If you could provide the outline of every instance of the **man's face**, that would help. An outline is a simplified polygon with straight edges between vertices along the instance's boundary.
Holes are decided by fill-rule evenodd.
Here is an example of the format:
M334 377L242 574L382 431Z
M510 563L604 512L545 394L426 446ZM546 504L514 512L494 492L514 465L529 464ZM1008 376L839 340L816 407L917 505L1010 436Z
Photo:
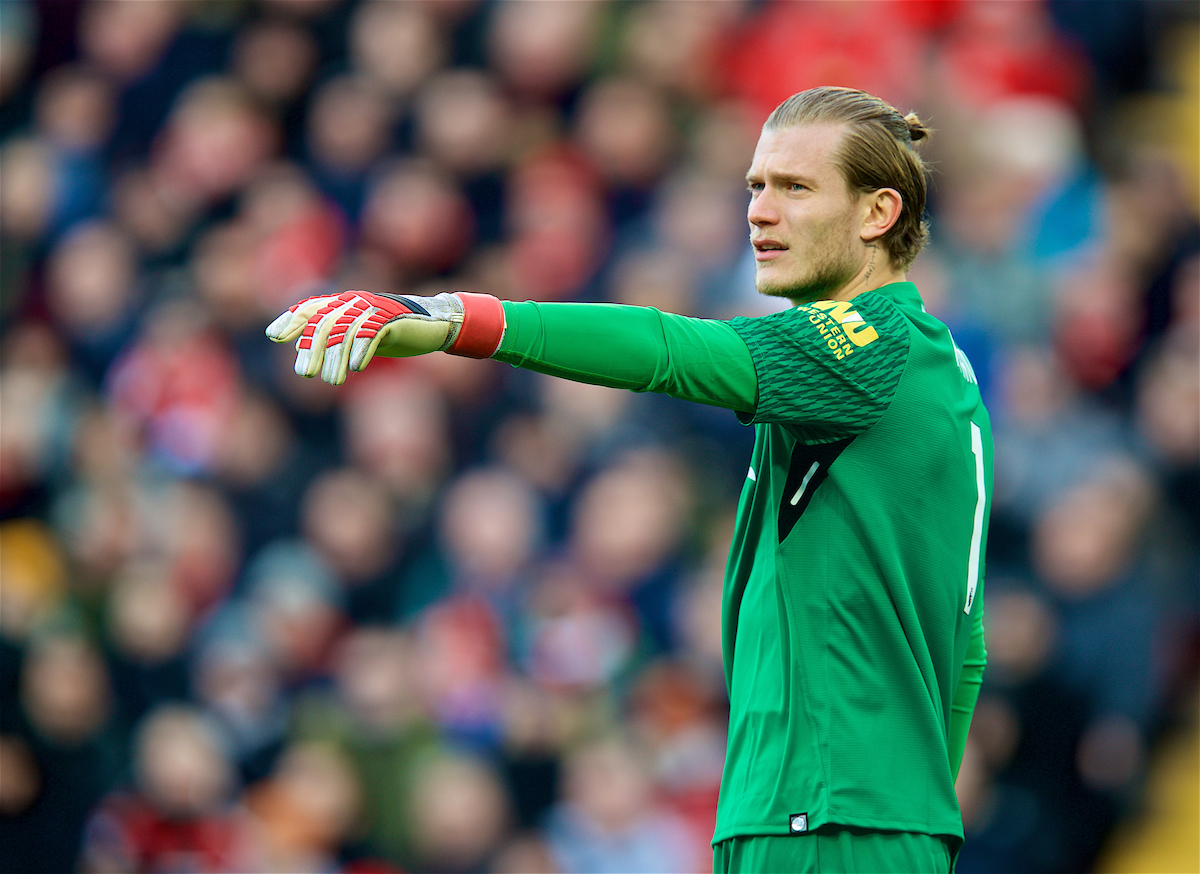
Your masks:
M833 157L843 132L841 125L802 125L779 130L763 130L747 178L751 195L748 217L756 264L756 287L760 293L805 302L829 297L853 278L862 265L867 249L860 235L864 214L861 197L851 192Z

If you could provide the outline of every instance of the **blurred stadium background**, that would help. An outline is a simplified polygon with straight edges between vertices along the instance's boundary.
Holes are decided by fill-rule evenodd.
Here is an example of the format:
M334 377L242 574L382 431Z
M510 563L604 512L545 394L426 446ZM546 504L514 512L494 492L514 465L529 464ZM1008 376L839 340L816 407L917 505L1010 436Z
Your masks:
M331 286L420 293L473 288L515 299L620 301L713 318L759 312L746 243L744 175L762 119L781 97L816 84L856 85L922 114L934 127L933 244L911 275L974 362L997 428L996 493L986 592L990 662L959 786L968 838L958 872L1197 871L1197 668L1200 649L1200 239L1198 6L1195 2L920 0L912 2L341 2L337 0L5 0L0 3L0 812L0 871L460 872L705 871L722 759L725 706L718 623L722 561L753 435L726 412L550 380L498 364L447 358L377 362L338 390L293 376L291 350L264 341L263 325L294 300Z

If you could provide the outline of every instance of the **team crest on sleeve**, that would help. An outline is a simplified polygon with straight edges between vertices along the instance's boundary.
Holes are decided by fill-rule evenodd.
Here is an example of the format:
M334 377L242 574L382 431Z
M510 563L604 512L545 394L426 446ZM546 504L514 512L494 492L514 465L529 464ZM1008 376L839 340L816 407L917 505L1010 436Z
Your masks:
M856 349L867 345L878 339L878 332L865 321L861 314L852 308L852 304L847 301L826 300L804 305L801 309L807 311L809 320L817 329L831 353L839 360L851 355Z

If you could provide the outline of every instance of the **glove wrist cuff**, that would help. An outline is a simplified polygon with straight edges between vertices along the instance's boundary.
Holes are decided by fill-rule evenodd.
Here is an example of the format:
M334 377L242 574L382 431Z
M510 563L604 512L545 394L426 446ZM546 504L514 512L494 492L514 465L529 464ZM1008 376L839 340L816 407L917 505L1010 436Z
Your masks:
M499 348L505 329L505 317L501 301L493 295L464 292L454 292L462 304L462 323L452 341L445 351L450 354L479 359L490 358Z

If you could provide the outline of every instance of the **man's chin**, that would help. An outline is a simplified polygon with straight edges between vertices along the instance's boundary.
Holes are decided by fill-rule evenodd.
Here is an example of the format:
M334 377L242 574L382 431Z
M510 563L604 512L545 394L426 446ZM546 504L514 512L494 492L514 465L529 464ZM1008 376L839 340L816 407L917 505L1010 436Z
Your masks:
M756 280L756 290L762 295L771 297L788 299L797 304L810 302L819 299L819 290L813 289L800 284L774 282L759 276Z
M756 289L761 295L787 299L796 304L803 304L827 298L845 283L850 277L851 273L841 274L828 271L802 280L782 280L760 272L756 274L755 281Z
M780 276L777 270L773 270L767 265L757 265L755 276L755 283L756 289L761 295L776 297L790 297L790 292L795 284Z

